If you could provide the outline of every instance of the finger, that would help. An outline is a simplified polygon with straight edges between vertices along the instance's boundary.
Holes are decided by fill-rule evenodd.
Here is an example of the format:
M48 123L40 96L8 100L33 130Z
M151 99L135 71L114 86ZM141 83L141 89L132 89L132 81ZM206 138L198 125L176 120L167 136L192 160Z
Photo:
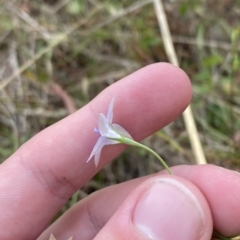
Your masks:
M197 166L187 166L175 168L173 168L174 173L178 175L187 179L197 186L202 192L207 200L211 209L213 218L214 225L214 229L221 233L222 235L227 236L235 236L240 234L240 217L239 219L240 211L240 174L234 171L229 170L211 165L201 165Z
M182 70L169 64L154 64L140 70L109 87L96 97L92 102L73 114L41 132L20 148L16 153L0 166L0 193L5 192L9 189L15 189L0 199L0 224L6 231L0 233L0 238L4 234L5 239L13 239L17 234L18 239L32 239L38 235L72 194L86 182L101 168L125 148L121 146L112 146L104 149L98 169L95 169L93 161L87 164L86 161L98 137L93 131L96 124L99 112L106 113L107 107L112 97L116 95L116 103L114 109L114 121L128 130L135 139L140 140L144 138L167 124L177 117L187 106L191 97L191 89L188 77ZM26 227L31 225L33 230L29 233ZM31 216L35 216L34 223Z
M142 183L139 187L130 194L103 228L93 240L113 239L120 240L130 239L141 240L156 239L203 240L209 240L212 233L212 222L211 213L206 200L200 191L191 183L185 179L174 176L164 176L151 178Z
M83 240L91 240L99 232L112 216L125 199L144 181L152 176L156 176L167 173L161 172L160 173L136 179L120 184L109 187L96 192L76 204L46 230L39 239L40 240L46 239L52 233L60 239L66 239L72 235ZM240 174L226 169L211 165L199 165L197 166L179 166L171 168L175 174L190 181L198 187L206 198L211 209L214 223L214 229L226 236L234 236L240 234L240 222L239 218L240 210Z

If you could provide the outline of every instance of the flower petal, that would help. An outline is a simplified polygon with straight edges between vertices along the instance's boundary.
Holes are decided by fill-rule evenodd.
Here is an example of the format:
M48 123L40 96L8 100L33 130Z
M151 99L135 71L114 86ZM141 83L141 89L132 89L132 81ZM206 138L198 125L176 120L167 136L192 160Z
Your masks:
M117 131L116 132L131 139L133 139L130 134L129 134L127 130L126 130L121 126L117 124L112 124L113 129Z
M100 151L96 153L94 157L94 161L96 168L98 164L100 159L101 151Z
M113 109L114 105L115 97L113 97L108 108L107 117L108 122L111 124L113 120Z
M91 157L96 156L94 157L95 165L97 166L99 161L102 149L104 146L112 144L118 144L119 142L114 140L108 139L104 137L101 136L96 143L87 161L88 162L93 158Z
M104 137L99 137L99 138L96 143L87 161L88 163L92 158L92 157L98 153L99 152L101 153L102 146L104 142L105 137L104 139Z
M101 113L100 112L98 123L98 129L101 135L102 136L108 138L121 138L121 136L114 130L112 126L108 121L106 117L106 116Z
M119 142L117 141L105 138L104 137L104 141L102 147L101 145L101 150L96 152L94 159L95 164L96 168L99 162L102 148L107 145L115 144L119 144Z

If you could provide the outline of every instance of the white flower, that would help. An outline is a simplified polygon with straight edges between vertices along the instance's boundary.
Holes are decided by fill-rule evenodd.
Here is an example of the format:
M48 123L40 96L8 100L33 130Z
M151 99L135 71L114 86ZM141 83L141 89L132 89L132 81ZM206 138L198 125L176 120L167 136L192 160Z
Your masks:
M131 135L127 132L124 128L117 124L112 124L113 118L113 114L114 98L113 98L110 103L106 117L104 114L100 113L98 121L98 129L95 129L94 132L99 132L100 136L93 149L87 161L88 163L94 156L94 159L96 167L98 165L102 149L104 146L109 145L123 143L125 137L126 138L132 139Z

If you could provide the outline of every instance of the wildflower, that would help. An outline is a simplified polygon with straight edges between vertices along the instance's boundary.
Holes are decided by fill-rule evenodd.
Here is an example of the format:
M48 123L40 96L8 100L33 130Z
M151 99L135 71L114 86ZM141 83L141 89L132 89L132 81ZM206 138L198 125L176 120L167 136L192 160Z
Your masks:
M97 167L100 158L101 152L104 146L109 145L117 144L121 143L133 146L139 147L153 154L162 164L167 171L171 174L172 174L171 170L170 169L161 157L155 152L151 149L144 145L133 140L131 136L124 128L117 124L112 124L113 118L113 114L114 98L113 98L110 103L106 117L104 114L100 113L98 121L98 130L96 127L93 132L97 132L101 135L100 136L95 145L87 161L88 162L94 157L95 166Z
M126 138L132 139L131 135L127 132L124 128L117 124L112 124L113 118L113 114L114 98L113 98L110 103L106 117L104 114L100 113L98 121L98 129L94 128L94 132L99 132L100 136L93 149L87 161L88 163L94 156L94 161L96 166L98 165L101 153L102 150L104 146L116 144L123 143L125 137Z

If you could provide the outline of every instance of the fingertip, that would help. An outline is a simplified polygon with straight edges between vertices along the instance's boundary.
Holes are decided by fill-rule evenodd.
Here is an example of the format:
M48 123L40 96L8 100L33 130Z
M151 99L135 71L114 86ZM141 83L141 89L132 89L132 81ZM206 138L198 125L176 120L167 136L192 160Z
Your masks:
M213 221L214 221L214 229L216 230L225 236L232 236L239 235L240 231L240 218L239 220L240 206L239 204L240 200L240 174L230 170L220 167L208 164L203 165L191 166L177 166L173 168L173 172L177 175L189 180L199 188L206 198L211 209Z
M144 68L143 67L143 71L146 67L146 72L150 72L152 77L159 80L161 79L167 83L172 89L173 90L178 93L177 95L181 94L180 98L186 101L185 105L187 106L190 102L192 97L192 87L191 82L186 72L182 69L177 66L174 65L166 62L160 62L158 63L154 63L149 65ZM168 91L171 93L173 91Z
M104 239L114 237L114 239L180 239L189 240L196 239L205 240L210 239L212 232L212 223L211 212L205 199L199 190L191 183L179 177L165 175L165 176L151 178L145 181L126 199L103 229L100 232L95 239Z
M183 70L169 63L155 63L144 67L141 69L126 77L121 81L116 83L112 88L106 89L105 95L114 95L116 92L121 93L116 101L114 121L116 121L124 126L128 126L127 130L131 129L132 136L137 140L139 140L160 129L176 119L187 107L191 101L192 93L190 80ZM141 130L143 137L139 137L139 128ZM138 116L138 121L133 117L134 116Z

